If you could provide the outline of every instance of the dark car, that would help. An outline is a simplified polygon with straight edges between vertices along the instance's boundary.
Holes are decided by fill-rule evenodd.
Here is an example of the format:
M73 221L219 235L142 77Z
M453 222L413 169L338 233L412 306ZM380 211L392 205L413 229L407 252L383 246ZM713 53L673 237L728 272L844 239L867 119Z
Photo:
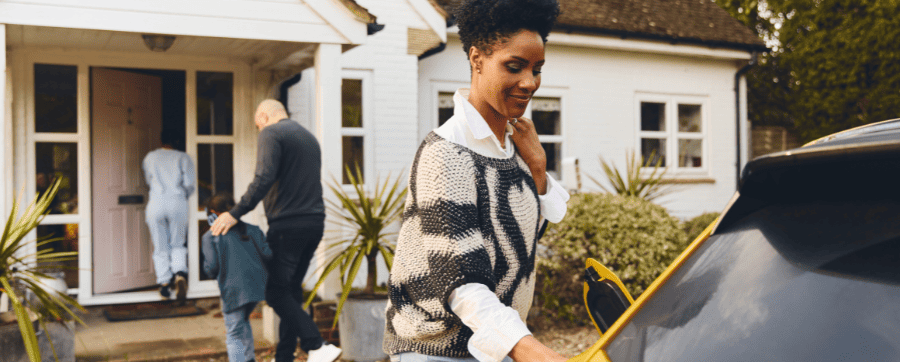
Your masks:
M688 361L900 361L900 119L854 129L823 138L800 148L755 159L746 165L738 192L717 222L699 238L603 333L599 342L572 361Z

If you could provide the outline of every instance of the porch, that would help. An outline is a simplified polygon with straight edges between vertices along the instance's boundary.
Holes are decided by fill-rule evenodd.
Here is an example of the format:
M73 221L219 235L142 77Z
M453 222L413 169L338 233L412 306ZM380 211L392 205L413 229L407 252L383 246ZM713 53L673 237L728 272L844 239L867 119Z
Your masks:
M341 53L366 40L366 24L375 19L351 1L323 0L264 4L283 11L260 11L258 1L207 2L208 10L186 5L148 16L143 3L94 1L76 3L61 1L0 3L0 67L0 210L7 216L15 195L25 192L17 201L26 202L55 178L64 182L50 213L30 238L52 235L63 238L52 247L79 252L78 260L62 273L71 293L85 306L159 301L150 255L152 248L142 214L148 197L140 165L145 153L159 146L160 129L174 129L184 133L184 151L191 156L198 172L198 191L190 197L191 217L188 241L189 299L219 296L216 281L202 274L199 241L205 226L204 199L222 190L239 196L253 178L257 134L251 119L256 104L264 98L278 98L279 84L305 68L315 68L316 109L307 127L319 138L325 155L340 153L340 124L328 120L340 119ZM244 218L248 222L265 225L261 206ZM152 50L147 37L158 43L159 32L167 34L169 46ZM324 158L325 172L339 173L340 159ZM242 32L235 25L248 26Z

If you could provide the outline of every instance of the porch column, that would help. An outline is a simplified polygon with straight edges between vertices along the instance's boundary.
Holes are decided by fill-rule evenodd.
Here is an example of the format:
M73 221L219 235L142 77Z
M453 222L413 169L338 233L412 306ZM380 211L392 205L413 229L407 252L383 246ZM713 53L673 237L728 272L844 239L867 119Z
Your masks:
M320 143L322 155L322 178L324 194L324 198L334 200L332 193L327 186L333 178L341 179L342 171L342 142L340 130L342 113L341 108L341 56L342 50L340 44L320 44L315 54L315 113L314 126L316 135ZM329 237L333 237L341 231L332 223L326 222L325 236L316 254L314 265L321 266L328 262L324 246L328 243ZM334 300L337 293L341 291L337 274L333 272L320 289L318 293L323 300ZM320 272L310 278L307 287L311 288L318 279Z
M0 57L0 216L7 217L8 213L11 209L12 187L13 149L12 104L12 74L9 64L7 60L8 54L6 46L6 24L0 24L0 51L4 51Z

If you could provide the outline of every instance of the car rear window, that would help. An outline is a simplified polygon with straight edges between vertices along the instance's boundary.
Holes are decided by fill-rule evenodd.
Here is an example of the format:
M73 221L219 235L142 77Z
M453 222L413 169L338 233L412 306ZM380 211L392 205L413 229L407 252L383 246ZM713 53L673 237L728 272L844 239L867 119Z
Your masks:
M900 271L900 205L892 201L874 200L870 201L814 202L772 206L759 211L710 237L645 304L605 349L613 361L900 361Z

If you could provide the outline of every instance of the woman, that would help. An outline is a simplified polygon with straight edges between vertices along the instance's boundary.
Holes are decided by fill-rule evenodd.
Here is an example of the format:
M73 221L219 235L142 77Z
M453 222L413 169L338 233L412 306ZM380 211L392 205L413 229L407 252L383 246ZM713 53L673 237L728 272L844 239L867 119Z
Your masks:
M568 194L546 172L546 157L531 120L521 118L531 98L540 85L546 38L559 11L556 0L466 0L458 9L459 34L471 66L471 90L461 89L456 92L454 115L441 127L427 136L416 156L411 169L407 202L389 282L390 299L387 311L384 348L394 361L558 361L566 359L533 339L524 322L533 298L535 275L535 247L544 218L555 223L564 217Z

